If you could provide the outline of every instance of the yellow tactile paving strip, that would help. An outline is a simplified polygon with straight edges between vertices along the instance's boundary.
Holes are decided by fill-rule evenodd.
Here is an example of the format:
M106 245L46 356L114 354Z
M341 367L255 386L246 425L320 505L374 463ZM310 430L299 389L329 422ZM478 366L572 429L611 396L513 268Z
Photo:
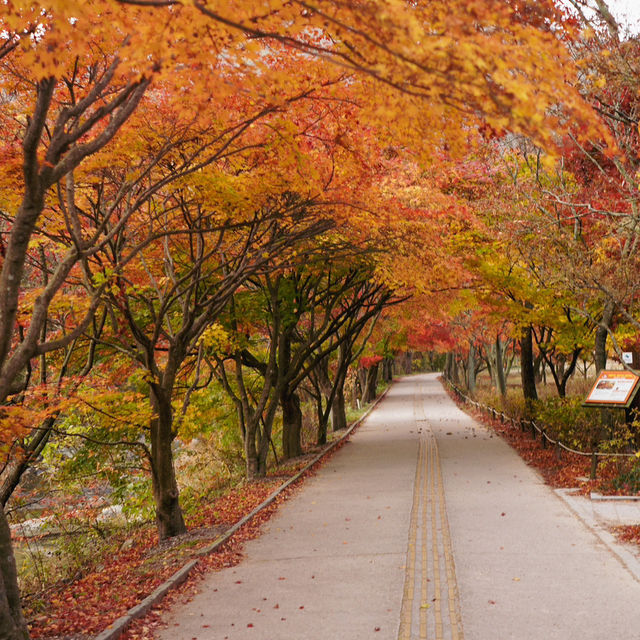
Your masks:
M421 396L417 394L414 401L414 412L417 428L420 434L417 465L414 483L414 495L410 523L404 588L398 640L463 640L461 620L453 557L446 510L440 461L436 442L425 417Z

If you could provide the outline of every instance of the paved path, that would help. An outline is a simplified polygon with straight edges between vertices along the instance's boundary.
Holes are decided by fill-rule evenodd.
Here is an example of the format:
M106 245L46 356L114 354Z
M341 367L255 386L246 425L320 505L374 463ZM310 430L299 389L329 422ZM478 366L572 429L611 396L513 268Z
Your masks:
M238 566L206 577L192 601L174 608L166 620L168 628L158 636L164 640L360 640L460 639L473 640L629 640L640 638L640 581L575 512L572 496L558 496L498 438L493 436L456 408L432 374L401 379L349 442L277 512L261 537L247 544L245 560Z

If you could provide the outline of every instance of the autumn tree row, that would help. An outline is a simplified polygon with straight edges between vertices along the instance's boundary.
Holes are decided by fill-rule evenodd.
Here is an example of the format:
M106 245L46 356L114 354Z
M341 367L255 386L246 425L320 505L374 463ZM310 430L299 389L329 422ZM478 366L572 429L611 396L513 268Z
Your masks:
M524 136L512 135L494 139L449 176L449 189L473 215L473 224L467 229L463 252L452 250L464 266L449 285L463 290L445 314L431 316L445 329L438 346L451 352L448 363L449 374L474 388L477 371L487 368L499 392L506 394L505 376L515 356L521 365L524 398L537 398L536 382L546 373L553 382L560 397L566 394L568 381L580 368L585 375L590 367L599 372L610 357L621 360L621 352L638 348L638 207L639 203L638 90L638 38L623 31L604 5L595 14L579 13L581 37L571 44L572 57L582 70L578 86L603 125L601 135L582 137L581 123L567 120L567 129L558 133L554 152L543 149Z

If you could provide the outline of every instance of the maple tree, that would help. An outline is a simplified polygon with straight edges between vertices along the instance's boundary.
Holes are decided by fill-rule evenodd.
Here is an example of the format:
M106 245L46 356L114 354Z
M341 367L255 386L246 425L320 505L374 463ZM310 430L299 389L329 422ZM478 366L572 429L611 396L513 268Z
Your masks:
M306 202L294 203L284 198L266 203L253 220L216 229L209 226L210 219L198 230L202 219L192 210L189 239L186 243L172 242L171 253L165 251L161 264L165 269L152 274L151 280L157 287L153 297L154 305L149 305L148 285L132 287L127 271L123 275L123 285L113 298L112 307L115 313L122 316L129 328L120 341L112 342L120 351L126 351L146 373L153 418L150 425L150 460L160 539L174 535L185 529L179 513L178 493L173 466L171 444L178 432L179 421L175 421L174 414L182 416L187 409L190 393L207 381L205 355L211 324L231 300L235 290L265 265L269 257L280 253L299 238L314 234L323 228L321 222L296 219ZM143 266L148 274L152 256L146 256ZM173 406L179 397L183 397L179 411ZM130 334L135 338L135 347L128 346ZM183 390L176 399L177 387ZM296 221L287 223L286 216ZM163 278L169 282L160 286Z
M93 297L55 331L50 331L49 311L55 300L61 300L64 283L76 266L107 240L101 229L85 232L76 211L71 208L62 224L69 237L68 244L58 239L42 267L45 273L40 289L29 299L23 299L23 284L34 238L45 225L43 215L52 187L63 184L71 172L85 159L108 144L138 105L150 82L143 74L126 72L121 63L118 37L103 43L97 35L74 62L56 75L39 60L40 46L46 49L51 32L43 15L41 24L34 25L5 7L2 24L8 29L1 63L0 78L7 99L2 107L3 153L6 168L3 172L3 209L9 213L3 222L2 251L3 260L0 275L0 394L3 403L9 395L24 392L31 360L72 344L91 324L103 287L95 287ZM27 633L20 607L8 526L4 512L0 516L0 544L2 548L2 598L0 602L0 625L8 637L25 637ZM16 20L24 27L13 37Z
M345 429L347 425L345 387L351 366L358 361L363 353L384 309L403 301L391 298L391 292L385 287L370 281L365 281L359 291L355 291L350 304L351 309L343 325L336 328L335 337L331 339L332 352L319 359L313 368L308 371L309 381L313 389L317 407L318 431L317 444L326 444L328 423L330 418L333 431Z
M6 195L16 191L8 189L18 170L22 143L24 171L27 181L22 206L7 196L3 203L8 212L19 206L19 214L5 217L11 232L5 245L3 268L5 302L3 315L6 359L3 371L4 396L20 390L13 385L24 367L29 368L31 357L73 344L87 329L104 294L113 284L109 273L93 280L86 265L102 251L109 251L125 237L130 216L151 199L160 186L211 161L207 154L207 145L200 146L192 129L189 141L182 140L186 155L178 158L177 166L170 167L175 146L158 138L148 158L141 159L130 152L100 156L112 178L120 175L122 183L109 193L102 178L95 184L77 186L72 171L91 155L95 156L109 142L135 111L155 72L146 59L142 68L148 69L148 76L129 69L142 62L134 53L145 50L137 38L105 36L110 46L98 46L103 29L94 34L89 27L90 42L81 42L89 48L66 70L53 58L42 62L44 69L34 62L34 52L20 44L5 53L23 53L20 59L6 63L4 81L16 98L3 113L10 170L4 173ZM37 297L23 335L24 324L13 325L18 308L10 303L18 298L30 236L41 234L53 242L57 250L51 275L47 276L43 294ZM49 309L54 295L62 293L68 301L69 289L62 286L71 275L89 291L90 297L77 306L81 314L69 315L52 339ZM24 631L16 595L14 570L9 565L6 576L13 590L3 612L16 620L16 634ZM218 140L218 149L228 152L227 144L253 121L249 118L239 124L228 125ZM51 408L46 427L37 429L29 444L33 456L38 450L57 415ZM51 202L47 189L57 183L58 206L51 206L51 223L44 228L38 225ZM80 17L99 24L105 13L92 18L72 8L68 24L82 24ZM33 48L37 54L38 48L56 50L47 24L43 29L43 38ZM159 167L163 161L165 172L150 188L147 180L149 167ZM26 122L25 136L11 135L11 124ZM29 110L29 92L33 89L35 100L32 116L24 118L20 110ZM186 73L173 75L172 92L180 91L180 82L185 82ZM164 87L153 95L151 103L158 108ZM36 74L54 71L59 75L39 81ZM18 347L9 354L9 339L16 334ZM140 240L139 247L146 245L157 234L151 233ZM8 529L3 529L3 544L9 549ZM131 177L131 162L138 162L137 173ZM123 42L120 48L110 54L113 42ZM182 133L179 121L173 133L174 138ZM95 217L85 215L87 206L92 206ZM25 79L32 72L36 79L32 85ZM23 466L26 456L16 468L15 479ZM39 148L46 150L41 168ZM194 110L203 105L194 99L192 106ZM75 32L58 36L73 39ZM97 196L93 202L86 191L91 191ZM24 303L24 314L28 313L28 298ZM129 260L136 251L130 246Z
M607 141L600 138L591 138L588 144L578 144L575 135L569 135L565 145L566 168L570 189L557 190L547 197L565 216L574 220L576 242L569 248L573 255L568 284L580 302L577 309L596 330L596 366L603 369L606 361L606 341L610 337L619 355L615 325L623 321L638 329L634 319L637 294L637 235L635 226L638 210L638 143L637 62L638 36L623 37L622 27L613 18L604 3L599 3L594 17L581 16L585 30L583 39L577 44L574 56L586 71L582 81L582 90L600 116L615 144L616 153L607 158Z
M342 348L342 360L349 360L348 349L350 343L393 297L385 287L370 281L370 272L363 266L344 266L339 263L346 258L345 248L330 240L302 254L305 262L289 264L282 273L266 274L247 283L249 295L238 296L230 310L228 325L233 332L242 332L239 325L257 335L253 341L246 341L233 352L217 354L218 374L230 396L238 407L245 449L248 478L266 474L266 460L276 408L281 407L283 419L283 455L285 459L300 455L302 419L298 389L313 371L334 352ZM330 404L344 383L344 370L329 392ZM249 387L250 377L244 372L247 368L258 373L260 383L252 382L253 391ZM225 365L227 360L235 373L232 379ZM247 327L247 318L255 317L253 328Z
M275 159L278 152L269 136L241 135L262 113L221 131L214 120L212 131L196 127L193 123L173 141L165 130L168 114L162 114L162 144L157 152L146 143L138 151L143 162L140 183L129 181L143 192L123 195L122 177L110 168L100 183L100 194L89 206L104 208L110 188L120 205L135 209L139 233L130 228L96 263L97 274L111 283L103 298L121 330L100 341L127 355L145 373L152 415L148 456L156 504L160 539L183 532L171 445L178 432L179 421L173 418L185 414L191 393L206 381L201 337L246 279L264 267L269 261L302 238L315 235L331 223L307 214L318 206L314 197L299 198L285 189L292 186L277 175ZM180 410L173 406L180 396L183 400ZM265 130L275 127L272 120ZM158 237L158 211L161 225ZM185 389L176 397L177 388ZM131 173L131 166L122 169Z

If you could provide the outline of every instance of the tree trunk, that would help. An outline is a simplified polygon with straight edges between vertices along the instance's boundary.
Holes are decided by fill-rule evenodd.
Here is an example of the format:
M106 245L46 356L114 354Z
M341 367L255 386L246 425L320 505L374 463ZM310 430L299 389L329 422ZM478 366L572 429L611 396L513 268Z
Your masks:
M151 421L151 447L153 494L156 507L156 521L159 539L162 540L187 532L179 500L179 492L176 479L173 459L172 444L174 438L173 431L173 420L170 394L156 384L151 386L151 403L154 416Z
M314 370L315 378L314 386L316 387L317 396L316 400L317 408L317 416L318 426L316 444L321 445L326 444L329 418L328 412L323 405L323 398L328 400L332 391L332 385L329 374L329 359L325 356L316 366Z
M445 359L445 367L444 371L445 375L445 378L451 382L453 382L453 362L454 356L452 352L447 352Z
M302 429L302 413L300 405L300 399L296 393L285 389L280 397L280 405L282 410L283 424L283 458L288 459L302 455L301 437Z
M271 438L273 417L275 413L275 408L273 411L269 411L263 422L262 429L258 431L258 444L257 473L256 477L263 478L266 476L267 470L267 464L270 442L271 444ZM278 406L274 401L273 406L274 407Z
M554 369L551 362L547 362L552 373L559 397L563 398L566 397L566 388L568 381L575 372L577 364L582 348L580 347L575 347L568 367L566 367L566 356L562 356L562 358L559 362L558 366Z
M608 334L607 330L601 326L596 327L594 350L594 357L596 369L596 374L605 369L606 367L607 354L606 345Z
M270 408L267 412L262 429L260 427L260 423L262 419L261 414L250 409L244 418L245 430L244 448L245 464L245 471L247 480L252 481L258 478L265 477L267 469L267 463L273 417L275 411ZM271 406L276 407L277 403L273 402Z
M394 358L394 365L405 374L410 374L412 367L413 353L408 351L402 353Z
M383 361L383 378L385 382L391 382L393 379L393 366L394 362L393 358L385 358Z
M503 345L499 335L496 335L495 348L495 370L497 386L502 397L506 397L507 388L504 364L504 345Z
M341 430L347 428L346 407L344 391L344 382L343 380L336 390L332 406L332 430L335 431Z
M327 443L328 421L324 419L325 417L322 400L322 394L319 394L316 398L316 417L318 425L317 430L316 445L324 445Z
M377 382L379 367L379 362L365 369L365 383L363 389L363 403L366 404L371 402L376 399Z
M9 526L4 510L0 509L0 637L4 640L25 640L30 638L22 612L20 602L20 594L17 579L17 573Z
M471 395L475 392L476 386L476 354L474 345L470 345L469 350L467 372L467 387Z
M450 380L456 385L460 385L460 376L459 372L458 361L455 353L452 353L451 366L451 375Z
M520 340L521 354L521 377L523 395L526 401L538 400L535 379L534 361L533 354L533 342L532 327L529 326L524 329Z
M243 441L244 447L245 467L246 479L252 480L258 477L259 462L258 457L258 453L256 444L258 424L258 417L254 415L244 417L243 423L244 425Z
M605 305L602 318L600 323L596 328L594 350L594 359L596 367L596 375L606 368L607 356L607 349L606 347L608 335L608 331L615 311L615 307L613 303L609 301Z

